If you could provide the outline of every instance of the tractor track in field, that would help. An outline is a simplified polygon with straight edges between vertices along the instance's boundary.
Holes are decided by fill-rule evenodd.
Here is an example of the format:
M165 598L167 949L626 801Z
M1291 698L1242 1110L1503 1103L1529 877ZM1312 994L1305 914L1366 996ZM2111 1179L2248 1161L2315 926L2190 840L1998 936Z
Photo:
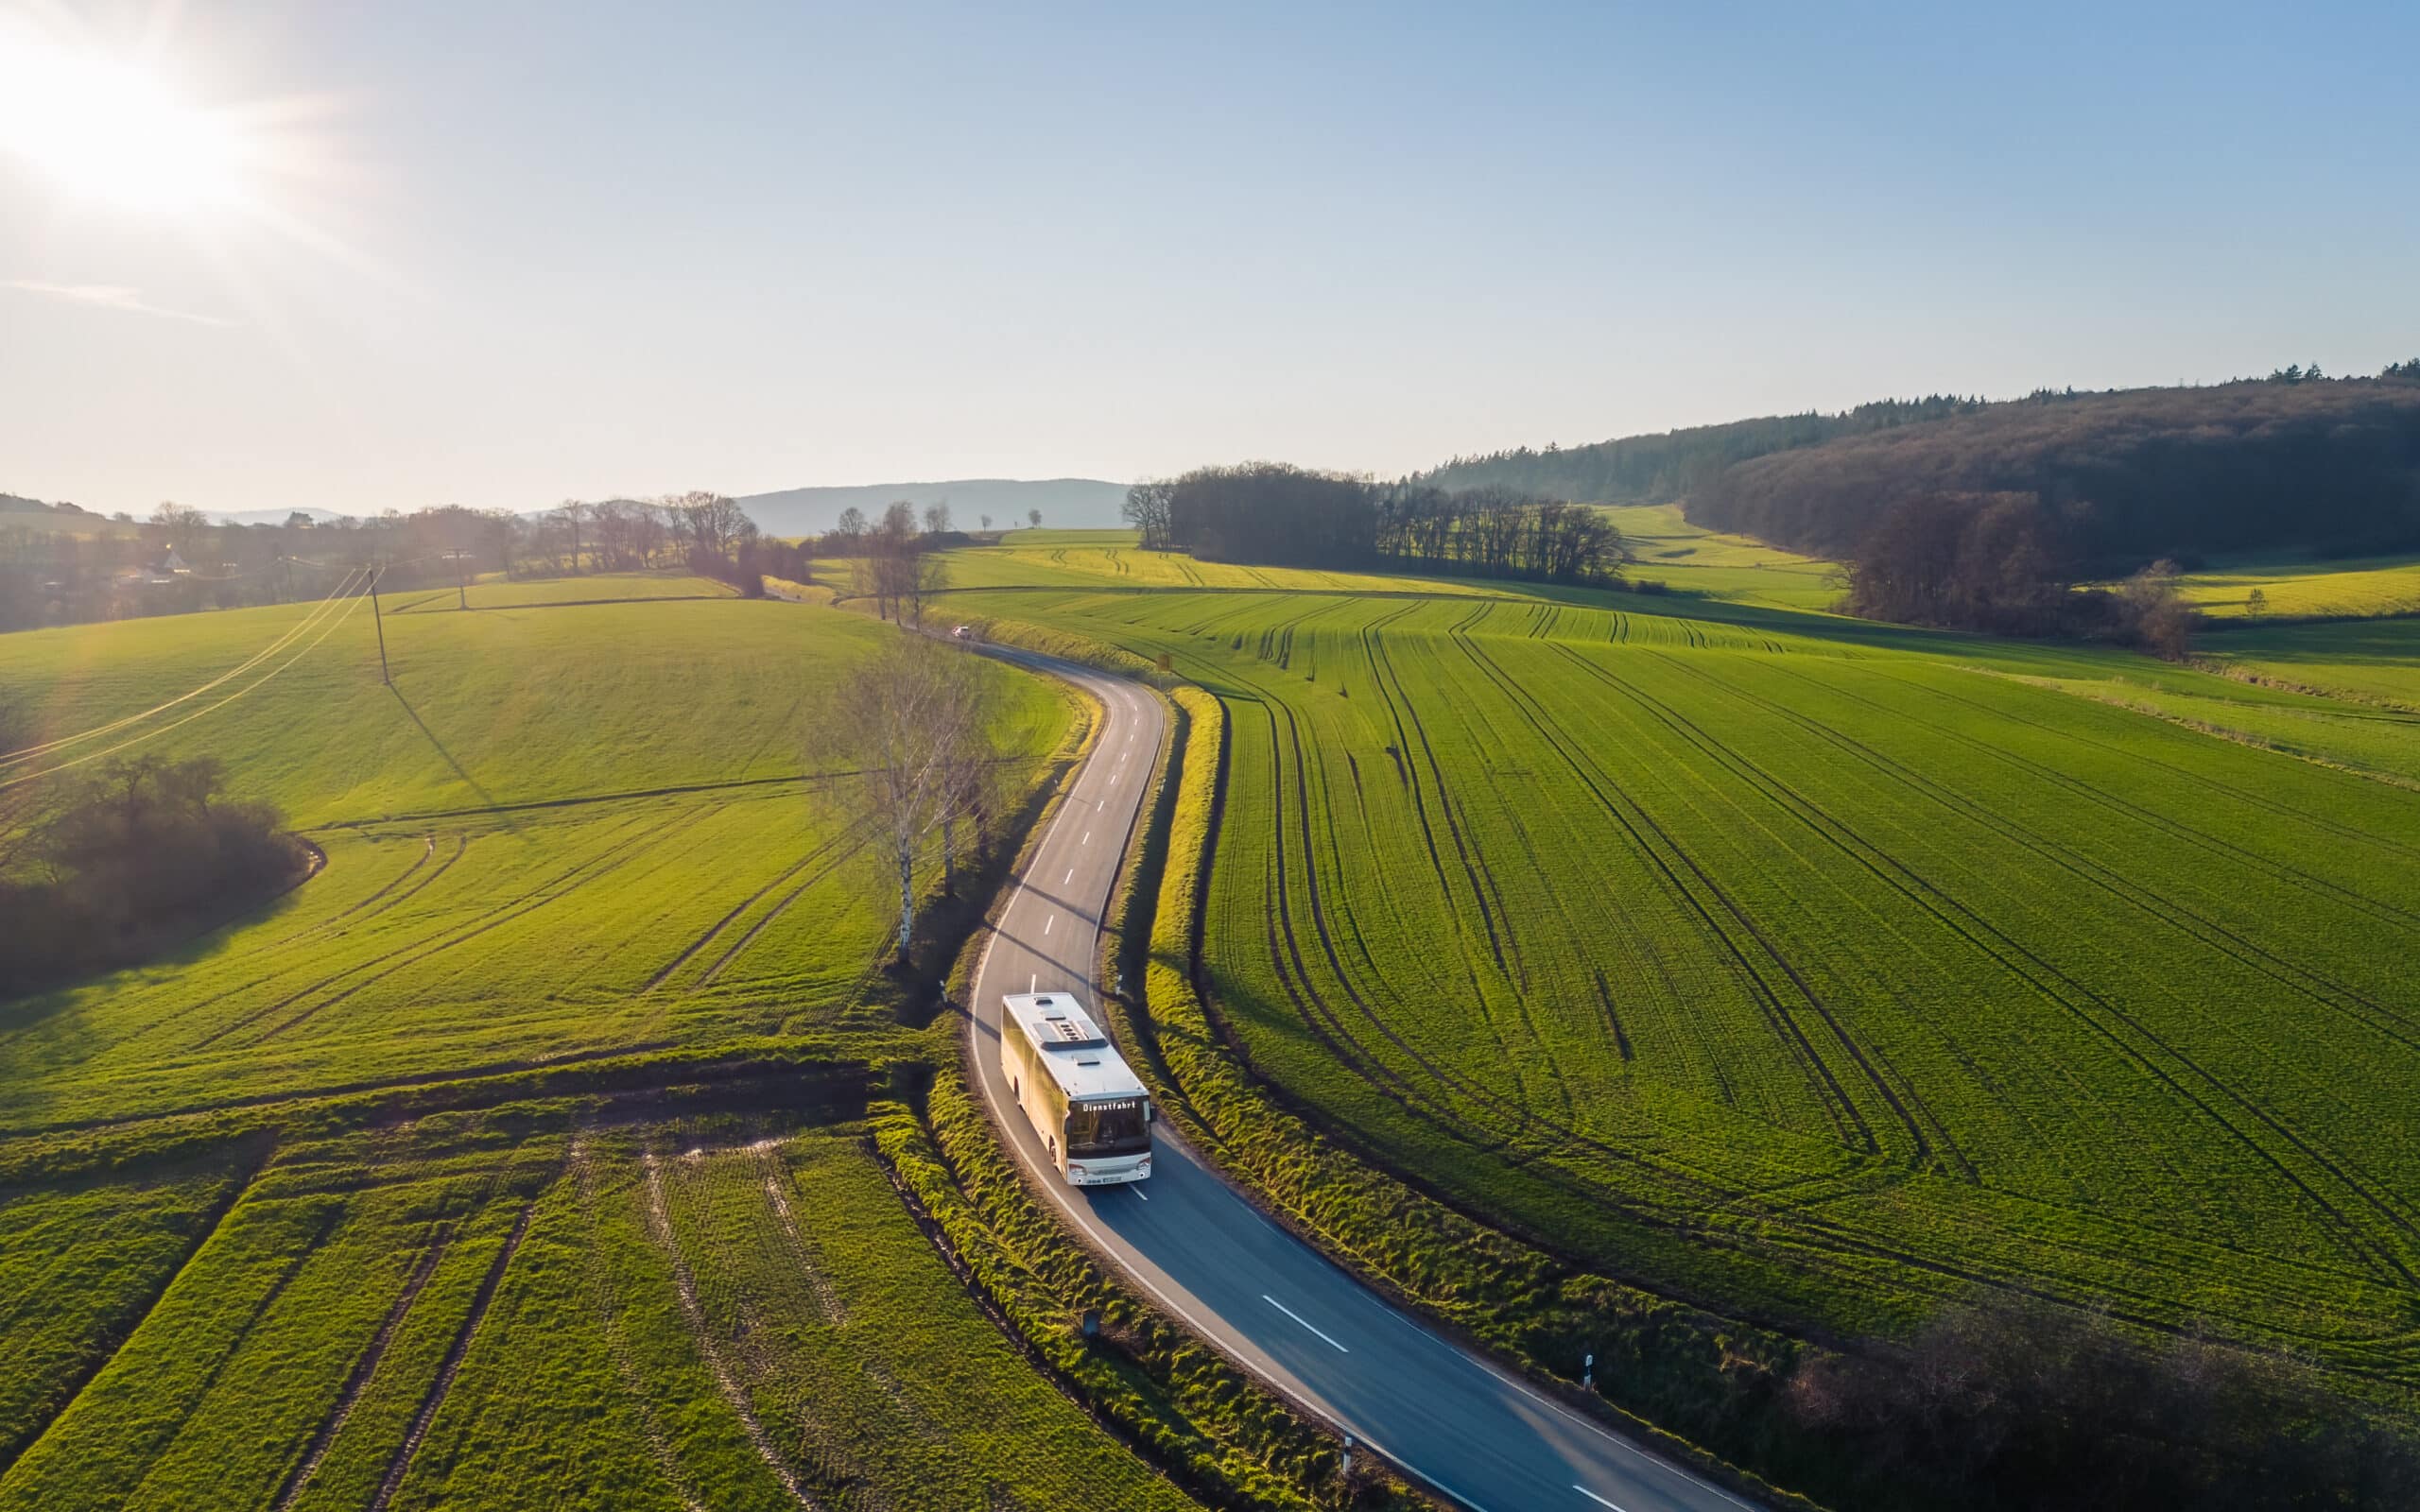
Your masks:
M528 1230L536 1206L534 1201L525 1205L476 1290L465 1318L458 1330L437 1375L424 1393L406 1435L394 1452L367 1512L384 1512L399 1490L463 1364L508 1270Z
M424 850L413 857L402 872L364 898L357 901L336 915L274 942L268 949L279 949L313 936L375 902L405 883L435 855L435 835L425 836Z
M1833 1222L1813 1211L1775 1206L1761 1194L1723 1188L1516 1108L1509 1108L1517 1121L1558 1133L1568 1144L1640 1169L1668 1194L1665 1201L1584 1178L1567 1168L1513 1159L1530 1167L1531 1177L1582 1197L1610 1204L1643 1225L1746 1251L1759 1247L1754 1234L1704 1223L1701 1213L1670 1206L1671 1197L1685 1194L1743 1205L1751 1213L1797 1235L1815 1253L1835 1256L1833 1263L1855 1264L1853 1256L1882 1261L1957 1284L1993 1287L2060 1304L2071 1304L2078 1293L2055 1272L1961 1264L1904 1248ZM1271 920L1270 948L1288 989L1313 1032L1349 1062L1369 1060L1324 1003L1313 1010L1299 995L1310 987L1299 951L1294 948L1290 900L1274 881L1269 884L1279 911ZM1463 1114L1412 1090L1398 1074L1381 1067L1379 1075L1360 1074L1448 1137L1481 1153L1504 1153L1513 1141L1500 1137L1479 1138ZM1502 1099L1443 1070L1401 1039L1357 997L1355 1005L1434 1081L1484 1106L1503 1108ZM2179 1326L2160 1297L2096 1280L2094 1293L2133 1302L2119 1315L2141 1326L2171 1332ZM2332 1342L2320 1334L2298 1335L2270 1324L2255 1324L2272 1337L2305 1337L2311 1345ZM1348 997L1355 997L1349 981L1342 982Z
M34 1431L25 1433L12 1452L0 1447L0 1480L30 1450L113 1361L193 1264L258 1177L267 1160L265 1155L228 1174L225 1190L213 1201L204 1219L197 1223L175 1265L165 1271L139 1306L130 1311L121 1328L101 1335L111 1341L62 1384L63 1388L47 1403L48 1413Z
M1830 1007L1745 911L1642 806L1616 804L1591 761L1575 751L1530 695L1500 670L1466 635L1455 639L1474 665L1502 691L1516 713L1556 752L1610 817L1616 822L1737 965L1777 1034L1819 1081L1843 1140L1877 1156L1886 1153L1874 1128L1835 1071L1736 937L1721 927L1703 900L1685 884L1664 853L1668 850L1789 981L1888 1107L1915 1147L1900 1160L1910 1167L1922 1167L1932 1154L1923 1125L1937 1121L1927 1114L1920 1120L1866 1055ZM1664 850L1648 842L1651 833Z
M335 1405L317 1430L303 1456L287 1474L271 1503L275 1512L287 1512L311 1481L371 1382L397 1332L449 1246L452 1231L441 1229L426 1248L366 1350L348 1374Z
M1433 868L1449 901L1453 891L1444 872L1426 794L1410 757L1412 734L1417 735L1420 751L1472 895L1481 916L1491 954L1498 971L1509 983L1512 974L1508 965L1504 937L1453 811L1450 795L1427 735L1386 648L1382 627L1393 622L1389 617L1364 629L1363 642L1369 652L1375 684L1388 707L1397 736L1397 749L1403 752L1403 769L1410 779L1414 802Z
M1996 928L1839 821L1824 815L1822 820L1883 860L1939 905L1897 884L1854 848L1834 838L1833 844L1990 957L2020 975L2049 1000L2100 1032L2131 1060L2151 1073L2300 1190L2326 1220L2342 1229L2358 1250L2370 1252L2409 1284L2420 1280L2401 1258L2377 1245L2373 1235L2204 1098L2193 1092L2145 1051L2098 1022L2070 993L2076 994L2281 1139L2390 1225L2420 1244L2420 1228L2389 1192L2375 1189L2375 1180L2358 1175L2140 1021ZM1727 759L1706 744L1699 747L1753 781L1788 792L1794 802L1821 814L1810 801L1734 752ZM1592 667L1591 672L1652 711L1657 701L1620 683L1612 674ZM1945 908L1970 921L1972 929L1946 916ZM1999 942L1997 948L1978 936L1978 931ZM1801 818L1821 834L1823 825Z
M2164 923L2178 927L2203 944L2333 1012L2339 1013L2409 1050L2420 1051L2419 1021L2319 971L2290 961L2193 908L2121 874L2029 827L2011 820L1858 742L1758 695L1713 680L1696 668L1680 669L1824 739L1883 775L1918 790L1938 804L2011 840L2088 885Z
M2415 862L2420 862L2420 847L2301 811L2184 766L2072 731L2064 730L2005 709L1996 708L1924 683L1902 681L1904 686L1918 687L1937 697L2060 738L2159 768L2173 775L2292 822L2323 830L2346 841L2388 850Z
M1293 923L1291 890L1285 882L1286 821L1283 803L1284 752L1272 719L1271 752L1279 770L1278 850L1269 888L1275 906L1270 924L1271 951L1281 978L1309 1029L1344 1059L1371 1066L1378 1074L1359 1073L1384 1094L1428 1117L1458 1141L1484 1153L1507 1153L1516 1164L1530 1165L1541 1151L1523 1152L1522 1142L1535 1134L1546 1135L1545 1147L1582 1150L1646 1172L1661 1182L1693 1187L1701 1197L1734 1195L1699 1178L1661 1166L1646 1156L1607 1143L1450 1071L1414 1046L1361 995L1343 968L1326 921L1310 856L1307 816L1298 812L1294 823L1302 830L1310 921L1337 984L1362 1017L1435 1084L1508 1120L1510 1131L1481 1129L1461 1109L1413 1088L1401 1074L1373 1058L1312 985ZM1634 1194L1617 1193L1566 1173L1558 1181L1579 1194L1630 1207L1638 1200ZM1297 811L1305 807L1299 786Z
M589 1241L582 1248L584 1266L607 1346L625 1392L638 1417L641 1434L661 1474L686 1512L708 1512L702 1496L675 1453L631 1352L621 1320L620 1296L596 1239L595 1160L584 1129L574 1134L566 1160L579 1216Z
M342 970L214 1030L191 1048L199 1051L341 981L382 966L386 968L262 1033L251 1044L264 1043L386 976L515 919L563 896L589 880L597 869L613 870L631 848L656 835L683 816L677 816L610 843L603 850L556 873L507 903L497 913L466 930L449 924L405 945Z
M821 1503L806 1488L797 1469L769 1436L715 1337L697 1295L694 1274L672 1228L662 1177L660 1157L650 1150L640 1159L647 1191L646 1214L649 1234L673 1269L677 1300L686 1326L724 1400L737 1418L755 1452L798 1506L809 1512L822 1512Z
M2102 808L2147 825L2175 839L2325 897L2408 932L2420 933L2420 915L2235 845L2230 841L2118 797L2046 765L1943 726L1922 725L1923 729L2037 777ZM1799 680L1904 724L1913 722L1909 714L1841 687L1831 687L1788 668L1775 668ZM2051 734L2050 728L2012 714L2003 716ZM1958 699L1987 713L1988 707Z
M733 907L648 978L640 993L650 993L765 896L809 867L846 838L861 834L867 827L862 819L827 837ZM798 894L792 893L741 939L741 948ZM718 960L699 985L710 980L723 962Z
M784 915L801 897L859 853L872 839L871 826L838 853L829 855L823 864L777 901L772 907L712 963L689 990L702 991L734 961L742 955L764 931ZM862 978L855 991L861 992L864 985Z
M816 1300L822 1323L836 1327L846 1324L849 1313L826 1268L819 1260L805 1240L787 1199L788 1171L775 1153L778 1141L763 1140L751 1146L763 1177L763 1190L783 1231L793 1259Z
M1980 918L1859 836L1846 825L1826 816L1823 820L1856 842L1854 847L1833 838L1833 845L1939 919L1977 949L2018 974L2203 1113L2303 1194L2317 1212L2359 1252L2368 1253L2409 1284L2420 1281L2405 1261L2272 1150L2160 1063L2162 1057L2282 1140L2360 1202L2414 1241L2420 1241L2420 1228L2387 1195L2316 1147L2314 1143L2124 1010ZM1788 786L1732 752L1727 760L1709 744L1699 747L1751 781L1786 790ZM1608 671L1591 668L1592 673L1653 713L1658 702L1623 683ZM1939 905L1897 885L1857 848L1873 851ZM2100 1015L2123 1025L2128 1034L2116 1033ZM1812 809L1811 802L1789 789L1795 802ZM1953 911L1973 926L1962 925L1943 910ZM1689 722L1666 709L1668 719ZM1821 834L1823 826L1800 816ZM1996 948L1979 936L1984 933L1999 943Z

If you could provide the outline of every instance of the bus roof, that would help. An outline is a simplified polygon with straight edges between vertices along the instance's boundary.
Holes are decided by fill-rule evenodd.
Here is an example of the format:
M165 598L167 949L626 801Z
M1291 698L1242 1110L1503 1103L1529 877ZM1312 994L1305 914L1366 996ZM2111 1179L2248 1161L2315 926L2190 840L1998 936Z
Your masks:
M1072 1101L1148 1095L1130 1067L1073 993L1010 994L1003 999L1010 1025L1042 1052L1039 1058L1048 1068L1061 1091Z

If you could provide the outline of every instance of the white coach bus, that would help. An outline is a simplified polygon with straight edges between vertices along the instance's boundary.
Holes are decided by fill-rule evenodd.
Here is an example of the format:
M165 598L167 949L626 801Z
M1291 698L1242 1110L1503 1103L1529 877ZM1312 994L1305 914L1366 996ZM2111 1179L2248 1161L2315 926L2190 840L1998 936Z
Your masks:
M1150 1107L1144 1087L1089 1014L1071 993L1007 994L1001 1034L1001 1068L1019 1105L1044 1141L1052 1162L1070 1185L1136 1182L1150 1176Z

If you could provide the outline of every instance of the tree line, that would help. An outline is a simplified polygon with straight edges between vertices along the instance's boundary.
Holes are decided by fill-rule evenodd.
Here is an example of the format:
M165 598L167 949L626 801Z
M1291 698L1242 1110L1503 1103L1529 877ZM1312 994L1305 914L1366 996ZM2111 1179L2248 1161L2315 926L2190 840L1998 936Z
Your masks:
M2385 379L2326 380L2299 368L2226 386L2102 394L2044 393L1895 434L1845 439L1730 467L1689 498L1692 521L1848 561L1851 611L1876 617L2005 633L2115 635L2166 655L2181 655L2191 620L2173 593L2174 576L2219 553L2290 550L2352 557L2420 549L2420 370L2398 365ZM2123 579L2119 591L2078 590L2079 582Z
M1336 569L1387 566L1474 576L1584 583L1613 582L1628 558L1618 532L1601 511L1501 488L1453 490L1419 483L1379 484L1361 476L1265 462L1200 468L1172 479L1145 481L1130 490L1123 512L1148 549L1181 550L1206 560Z
M534 515L451 507L320 521L298 510L279 524L215 524L199 510L165 502L140 522L124 513L105 519L69 508L26 516L31 523L0 525L0 629L308 600L323 596L362 567L383 566L382 585L398 589L442 585L493 572L515 578L684 567L758 595L764 576L804 580L812 575L812 556L796 545L764 536L737 503L718 493L695 491L653 500L570 501Z

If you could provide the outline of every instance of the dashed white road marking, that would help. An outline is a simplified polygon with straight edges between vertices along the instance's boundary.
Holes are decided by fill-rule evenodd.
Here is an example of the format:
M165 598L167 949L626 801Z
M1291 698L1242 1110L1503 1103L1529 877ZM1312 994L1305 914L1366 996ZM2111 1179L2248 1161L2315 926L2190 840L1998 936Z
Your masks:
M1028 993L1035 991L1038 982L1038 973L1029 977Z
M1092 832L1086 832L1084 834L1080 844L1088 844L1092 836Z
M1142 1191L1140 1185L1136 1184L1130 1184L1130 1188L1139 1199L1146 1202L1150 1200L1147 1194Z
M1046 936L1049 934L1052 926L1055 922L1055 915L1046 919L1045 929L1043 933Z
M1073 869L1071 867L1063 880L1063 886L1072 882Z
M1587 1489L1585 1486L1574 1484L1572 1488L1598 1504L1611 1509L1615 1512L1626 1512L1618 1504Z
M1310 1332L1340 1352L1349 1353L1349 1349L1334 1338L1311 1324L1272 1297L1264 1294L1264 1300Z

